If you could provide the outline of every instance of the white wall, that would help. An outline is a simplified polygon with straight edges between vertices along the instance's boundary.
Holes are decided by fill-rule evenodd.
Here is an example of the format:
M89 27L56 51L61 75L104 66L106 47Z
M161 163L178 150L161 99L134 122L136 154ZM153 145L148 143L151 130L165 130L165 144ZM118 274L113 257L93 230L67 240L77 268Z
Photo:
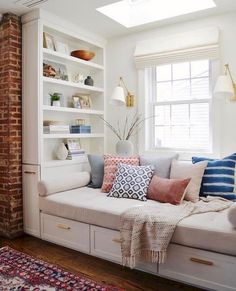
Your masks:
M110 96L113 89L117 84L119 76L123 76L130 91L136 95L136 98L141 98L144 96L138 96L137 72L135 67L133 55L137 41L163 36L168 37L168 34L173 34L211 26L215 26L219 28L221 32L220 40L222 69L224 63L229 63L231 71L236 82L236 12L231 13L203 19L190 21L178 24L162 27L152 30L145 31L109 40L107 46L107 76L106 80L107 86L107 104ZM223 100L219 114L221 114L221 123L217 131L220 136L220 155L223 156L236 151L236 103L224 102ZM127 114L129 116L133 114L137 109L138 100L136 100L136 108L117 108L110 105L107 105L107 119L112 123L116 125L118 119L123 120ZM107 146L107 152L114 152L117 139L108 129ZM133 140L137 151L138 145L138 139L134 138Z

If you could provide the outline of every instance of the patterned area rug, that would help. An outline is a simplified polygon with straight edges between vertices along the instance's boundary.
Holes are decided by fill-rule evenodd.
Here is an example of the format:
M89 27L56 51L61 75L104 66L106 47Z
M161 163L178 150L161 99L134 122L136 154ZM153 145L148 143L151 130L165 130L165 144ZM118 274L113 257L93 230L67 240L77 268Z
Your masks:
M120 291L125 290L119 288L100 284L80 275L76 275L61 269L57 266L32 257L28 255L15 250L7 246L0 249L0 291L16 291L14 290L23 291L53 291L72 290L74 291L79 290L88 291L86 290L97 291Z

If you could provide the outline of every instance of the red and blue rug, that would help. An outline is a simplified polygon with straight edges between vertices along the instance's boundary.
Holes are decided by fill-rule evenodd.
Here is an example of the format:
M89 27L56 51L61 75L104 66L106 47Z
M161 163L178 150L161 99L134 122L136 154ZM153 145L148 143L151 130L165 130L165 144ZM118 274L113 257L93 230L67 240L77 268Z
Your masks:
M122 291L123 289L111 286L103 285L80 275L76 275L66 271L53 264L37 259L6 246L7 247L0 248L0 290L3 291L29 291L59 291L66 290L75 291L79 290L86 291Z

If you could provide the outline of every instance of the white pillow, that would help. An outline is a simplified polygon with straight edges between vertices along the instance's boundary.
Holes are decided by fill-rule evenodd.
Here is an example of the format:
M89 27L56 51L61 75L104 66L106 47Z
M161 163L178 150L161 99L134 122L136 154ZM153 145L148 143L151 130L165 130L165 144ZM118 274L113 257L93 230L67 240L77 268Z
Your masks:
M90 173L85 171L83 172L77 172L69 174L59 178L58 177L49 179L42 180L38 183L38 187L39 195L43 197L48 196L55 193L66 191L73 189L82 187L87 185L90 181Z
M191 180L188 186L187 185L186 193L184 199L189 201L196 202L199 200L199 194L203 175L206 167L207 167L208 161L204 161L194 164L187 162L174 160L172 161L170 177L172 179L182 179L191 178Z
M234 206L231 206L228 212L228 218L231 224L236 228L236 205L232 205Z

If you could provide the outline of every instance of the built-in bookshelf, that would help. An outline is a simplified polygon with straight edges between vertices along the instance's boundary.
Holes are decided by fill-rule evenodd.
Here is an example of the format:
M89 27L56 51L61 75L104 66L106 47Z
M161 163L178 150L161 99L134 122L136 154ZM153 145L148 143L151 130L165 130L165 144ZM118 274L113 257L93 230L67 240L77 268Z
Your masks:
M23 162L25 231L33 235L39 236L39 215L37 183L42 178L58 177L60 179L65 175L77 171L88 169L87 153L103 154L105 143L105 128L103 120L105 109L105 92L104 88L105 80L105 40L92 34L88 33L77 27L39 9L22 16L23 28ZM62 143L66 144L68 139L78 139L81 149L81 156L74 155L73 159L58 160L56 153L57 149ZM45 133L44 128L45 122L70 127L78 125L78 120L83 121L85 125L90 127L90 133L71 133L71 131L63 133ZM94 58L88 61L71 56L71 52L78 49L93 51L95 54ZM54 106L50 94L56 94L60 96L60 106ZM91 86L83 81L90 75L94 82ZM78 99L87 101L83 103L74 103Z

